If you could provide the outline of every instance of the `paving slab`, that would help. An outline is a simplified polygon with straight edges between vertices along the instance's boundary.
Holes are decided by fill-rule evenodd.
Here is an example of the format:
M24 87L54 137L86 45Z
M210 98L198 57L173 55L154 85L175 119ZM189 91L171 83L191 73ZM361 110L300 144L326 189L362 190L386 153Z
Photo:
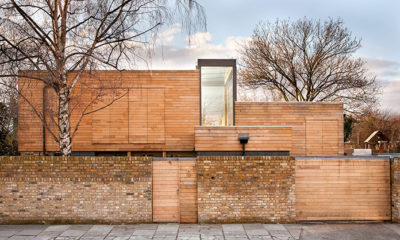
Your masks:
M278 237L285 238L292 237L290 233L285 229L286 230L268 230L269 234L273 237Z
M223 233L226 239L234 239L238 238L247 239L247 237L246 233L242 224L224 224L222 225L223 231Z
M156 240L176 240L176 236L155 236L151 239Z
M151 240L152 238L152 236L132 236L128 239L131 240Z
M95 225L91 227L88 231L89 232L110 232L113 228L113 226L111 225Z
M200 239L200 234L198 235L178 235L177 240L200 240L201 238Z
M135 230L127 230L129 231L123 230L118 230L114 229L106 236L109 237L127 237L127 238L131 237L131 234L132 236Z
M78 240L81 238L79 237L71 237L73 236L61 237L61 236L54 239L56 240Z
M176 239L179 227L179 224L159 224L157 229L153 237L153 239Z
M71 225L71 227L67 230L78 230L87 231L93 227L95 225Z
M224 236L222 235L207 235L201 234L201 240L224 240Z
M130 238L131 237L121 236L108 236L103 240L129 240Z
M16 234L17 232L18 234L18 230L4 230L0 231L0 237L10 237Z
M302 233L302 227L304 227L300 224L285 224L284 226L294 239L298 240L300 237L301 231Z
M310 240L317 240L321 239L328 240L335 240L339 239L344 240L363 239L386 240L400 240L400 235L395 232L389 228L383 226L379 224L320 224L316 225L307 225L303 226L303 231L299 239Z
M84 230L71 230L69 229L65 231L60 234L60 237L78 237L78 238L85 234L87 232Z
M13 236L9 238L7 239L9 240L30 240L34 238L36 236Z
M150 236L150 237L154 235L156 231L156 230L140 229L136 229L133 233L132 235L135 236Z
M43 231L53 231L51 232L58 231L63 231L67 230L72 226L70 225L51 225L53 226L49 226Z
M381 225L383 226L390 229L395 232L399 235L400 235L400 224L386 223Z
M268 230L268 231L271 230L285 230L287 229L283 226L285 225L279 224L263 224L264 228Z
M184 233L188 233L199 234L200 232L200 226L196 224L183 224L179 226L179 234Z
M79 238L79 240L105 240L103 239L107 236L88 236L84 235L83 237Z
M21 225L0 225L0 231L19 230L22 228L18 227Z
M216 236L223 236L223 234L222 229L214 228L202 228L200 229L200 233L203 237L203 235Z
M35 236L41 233L44 230L23 230L19 232L15 235L20 236Z
M35 240L50 240L55 238L59 236L62 232L60 231L42 231L41 233L36 236L36 237L32 239Z
M223 239L228 240L242 240L247 239L249 238L245 235L243 236L225 236L225 238Z
M140 224L136 225L135 229L151 230L157 230L158 224Z
M269 236L248 236L250 240L273 240L273 239L272 237L268 235Z
M166 232L177 233L179 228L179 224L159 224L157 230L157 232Z
M268 232L264 227L262 224L243 224L243 226L245 230L247 235L250 236L270 236Z

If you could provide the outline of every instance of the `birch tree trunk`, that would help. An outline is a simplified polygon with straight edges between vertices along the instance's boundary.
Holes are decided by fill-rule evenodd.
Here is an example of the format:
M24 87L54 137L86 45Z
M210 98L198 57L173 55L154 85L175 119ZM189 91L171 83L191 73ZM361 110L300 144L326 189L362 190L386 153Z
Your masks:
M69 98L69 92L68 88L62 88L59 93L59 112L58 116L59 134L59 145L60 151L63 156L67 156L71 155L72 151L71 142L71 134L70 119Z

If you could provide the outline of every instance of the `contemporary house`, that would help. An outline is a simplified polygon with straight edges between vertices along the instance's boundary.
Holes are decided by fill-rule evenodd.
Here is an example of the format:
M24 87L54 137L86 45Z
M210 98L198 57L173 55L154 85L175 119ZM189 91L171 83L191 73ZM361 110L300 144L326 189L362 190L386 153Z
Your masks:
M257 102L237 102L236 59L199 59L197 70L117 71L99 71L83 74L71 97L71 126L73 132L78 122L80 123L74 136L72 149L74 155L87 155L122 154L177 157L204 155L255 155L330 156L343 155L343 105L339 103ZM25 78L19 78L19 87L31 104L21 98L19 102L18 126L19 130L19 151L23 154L50 154L58 151L58 146L49 132L35 115L30 104L36 107L40 114L46 115L46 121L57 133L53 118L56 99L50 89L45 87L43 83ZM32 75L45 73L31 72Z

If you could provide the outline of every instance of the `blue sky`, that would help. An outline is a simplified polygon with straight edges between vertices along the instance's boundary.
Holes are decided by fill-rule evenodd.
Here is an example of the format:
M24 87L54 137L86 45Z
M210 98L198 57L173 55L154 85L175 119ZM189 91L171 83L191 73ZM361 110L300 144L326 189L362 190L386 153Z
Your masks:
M338 0L332 1L314 0L217 0L212 1L199 0L205 9L207 17L207 29L203 32L194 33L191 37L191 45L186 41L187 36L181 31L179 23L160 30L159 38L154 49L154 55L150 65L152 69L195 69L197 58L238 58L237 52L238 44L250 37L255 26L261 21L273 21L278 18L296 20L303 17L324 20L331 18L342 18L346 27L352 31L354 36L362 39L362 46L355 55L364 58L368 63L368 67L371 73L377 75L377 79L382 83L383 91L381 98L381 104L383 108L389 109L400 114L400 0Z

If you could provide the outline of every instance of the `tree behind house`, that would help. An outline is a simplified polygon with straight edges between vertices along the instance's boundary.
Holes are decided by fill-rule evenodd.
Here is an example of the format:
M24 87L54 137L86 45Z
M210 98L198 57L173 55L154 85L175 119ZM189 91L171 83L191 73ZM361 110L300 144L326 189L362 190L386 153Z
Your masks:
M246 86L254 88L263 87L277 95L284 101L309 101L328 102L326 101L344 102L346 109L355 111L374 103L379 92L374 76L369 76L363 60L352 56L355 51L360 48L360 40L356 39L348 29L344 27L343 23L340 19L336 20L331 19L325 22L311 20L304 18L294 22L286 20L278 20L274 23L264 23L257 26L254 31L252 38L241 47L241 64L240 79Z

